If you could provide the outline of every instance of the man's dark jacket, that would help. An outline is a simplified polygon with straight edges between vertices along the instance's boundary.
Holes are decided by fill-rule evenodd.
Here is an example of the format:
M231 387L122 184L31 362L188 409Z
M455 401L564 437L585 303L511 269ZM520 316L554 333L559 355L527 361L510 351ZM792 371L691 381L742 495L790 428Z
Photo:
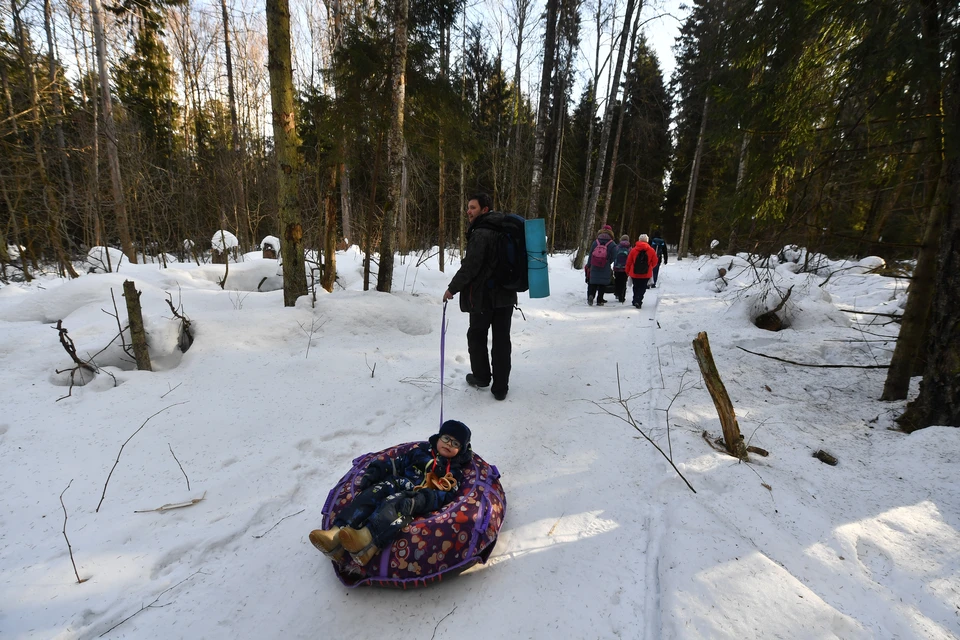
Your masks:
M466 254L462 261L460 268L449 284L448 289L452 294L460 294L460 309L464 312L476 312L487 311L497 308L516 306L517 300L517 293L495 285L492 276L498 260L498 232L490 226L500 222L505 214L498 212L489 212L477 217L470 226L466 235L467 241Z

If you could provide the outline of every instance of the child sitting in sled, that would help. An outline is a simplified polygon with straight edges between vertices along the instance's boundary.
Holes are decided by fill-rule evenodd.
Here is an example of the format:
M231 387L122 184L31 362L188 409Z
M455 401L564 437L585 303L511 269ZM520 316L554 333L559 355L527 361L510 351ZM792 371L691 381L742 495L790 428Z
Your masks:
M348 506L336 517L331 528L313 530L308 537L316 548L335 561L342 561L348 552L355 562L363 567L395 538L398 532L415 518L440 509L453 500L463 480L462 468L471 461L470 430L464 423L448 419L441 426L439 432L402 455L386 460L375 460L370 463L358 484L359 491Z

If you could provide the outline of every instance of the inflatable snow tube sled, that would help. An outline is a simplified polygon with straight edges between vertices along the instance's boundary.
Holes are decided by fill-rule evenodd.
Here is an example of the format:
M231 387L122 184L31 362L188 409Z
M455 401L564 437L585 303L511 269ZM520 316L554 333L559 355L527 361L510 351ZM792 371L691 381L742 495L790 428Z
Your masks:
M479 562L485 563L493 550L504 517L506 502L498 470L474 453L471 461L462 468L463 482L455 499L440 510L414 520L401 530L390 546L384 549L364 566L360 566L346 553L344 560L334 562L335 572L342 583L350 588L363 585L408 588L424 586L462 572ZM352 500L357 491L356 486L368 464L375 459L387 459L405 453L420 443L412 442L395 446L379 452L366 454L353 460L353 467L330 492L322 510L324 530L330 528L335 518Z

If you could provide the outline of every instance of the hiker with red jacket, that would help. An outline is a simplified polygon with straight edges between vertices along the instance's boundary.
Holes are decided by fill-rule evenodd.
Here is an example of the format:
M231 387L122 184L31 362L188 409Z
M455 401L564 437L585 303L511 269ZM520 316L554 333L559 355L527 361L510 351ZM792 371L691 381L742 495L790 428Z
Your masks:
M653 268L658 264L657 252L649 245L649 237L645 234L641 234L637 242L627 257L626 272L633 282L633 306L639 310L642 306L644 295L653 272Z
M617 253L617 245L613 238L613 229L608 225L604 225L599 231L596 239L591 246L585 265L587 272L587 304L592 306L596 296L597 305L602 306L606 304L604 297L604 290L613 280L613 271L612 267Z

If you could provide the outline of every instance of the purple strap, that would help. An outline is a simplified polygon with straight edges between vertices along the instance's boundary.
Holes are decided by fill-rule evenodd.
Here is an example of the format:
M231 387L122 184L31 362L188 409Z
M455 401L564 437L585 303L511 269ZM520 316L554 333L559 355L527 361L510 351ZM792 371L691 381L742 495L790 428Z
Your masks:
M443 393L444 383L445 337L447 326L446 316L447 300L444 300L441 327L440 354L440 383L441 387L440 392L440 398L441 402L440 411L440 426L443 426Z

